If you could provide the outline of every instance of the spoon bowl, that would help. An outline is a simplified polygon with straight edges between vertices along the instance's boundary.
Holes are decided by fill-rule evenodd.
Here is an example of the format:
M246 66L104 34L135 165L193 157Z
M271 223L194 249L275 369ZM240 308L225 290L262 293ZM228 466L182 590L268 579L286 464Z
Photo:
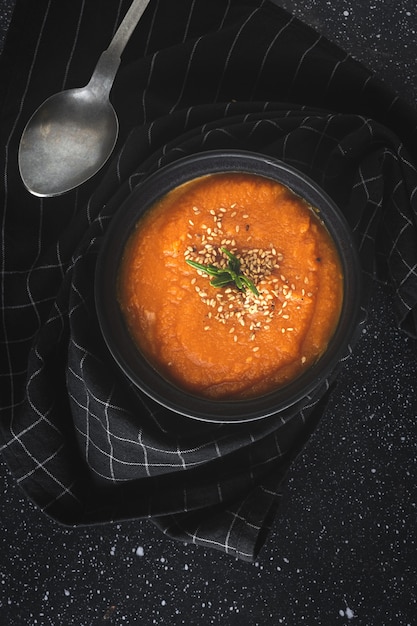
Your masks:
M22 179L27 189L33 194L41 197L58 195L66 192L83 183L95 174L106 163L114 148L118 134L119 123L113 107L108 99L104 99L87 86L83 88L64 91L50 97L38 108L30 119L23 133L19 149L19 168Z
M116 113L109 100L109 96L120 62L120 57L132 33L150 0L133 0L131 5L107 49L101 54L89 83L84 87L62 91L48 98L34 113L26 125L21 138L18 155L19 170L22 180L28 191L37 196L46 197L59 195L77 187L97 173L109 158L117 141L119 125Z

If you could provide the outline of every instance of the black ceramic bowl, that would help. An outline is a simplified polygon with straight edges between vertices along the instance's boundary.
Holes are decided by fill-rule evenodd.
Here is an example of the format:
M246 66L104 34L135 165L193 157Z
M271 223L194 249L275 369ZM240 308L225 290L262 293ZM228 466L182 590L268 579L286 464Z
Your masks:
M301 173L281 162L260 154L240 151L211 151L180 159L151 175L135 188L114 217L105 239L97 261L95 292L97 312L103 336L112 355L124 374L141 391L162 405L182 415L199 420L226 423L251 421L279 414L284 420L308 402L314 392L330 375L346 352L357 326L360 307L361 270L349 227L340 211L330 198L313 182ZM199 397L180 389L160 375L136 347L125 325L116 296L118 269L126 242L140 215L153 205L155 201L177 186L200 176L219 172L240 172L256 174L279 181L291 189L318 210L318 214L336 243L341 260L344 277L344 292L343 305L338 325L327 349L320 359L296 379L284 387L260 397L238 401L215 401Z

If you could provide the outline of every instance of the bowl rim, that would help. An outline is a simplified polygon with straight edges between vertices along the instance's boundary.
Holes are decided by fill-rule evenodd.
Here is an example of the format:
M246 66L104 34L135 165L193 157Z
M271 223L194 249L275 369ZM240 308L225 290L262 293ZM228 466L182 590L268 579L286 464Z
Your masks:
M257 152L241 150L211 150L182 157L152 172L133 189L112 218L98 254L95 273L94 294L99 326L106 345L115 362L137 391L142 392L163 407L183 416L206 422L227 423L241 423L279 415L283 421L296 412L329 377L338 364L350 351L350 343L359 324L362 286L362 270L352 231L338 206L320 186L302 172L279 159ZM120 259L131 231L142 214L171 189L200 176L223 172L251 173L274 179L288 187L312 206L332 237L339 252L344 278L344 294L339 322L323 355L301 375L281 388L253 398L233 400L212 400L198 396L180 388L162 376L140 352L129 335L116 297L111 295L110 285L115 288Z

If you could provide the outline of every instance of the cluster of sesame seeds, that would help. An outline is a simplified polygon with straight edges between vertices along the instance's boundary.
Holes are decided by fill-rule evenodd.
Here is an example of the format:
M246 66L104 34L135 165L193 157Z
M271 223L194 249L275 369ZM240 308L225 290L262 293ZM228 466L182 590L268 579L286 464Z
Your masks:
M280 265L284 259L282 253L275 248L273 244L266 248L250 247L252 237L250 233L250 217L247 212L238 217L246 221L245 226L235 225L233 234L224 234L223 223L225 217L235 218L237 215L236 204L228 208L222 206L216 210L210 210L211 221L200 225L197 232L194 216L189 219L190 230L187 234L188 240L184 254L185 260L189 259L204 265L212 264L220 268L227 267L229 259L221 248L225 248L239 258L241 272L253 281L258 291L258 296L249 290L242 292L236 288L228 287L213 290L208 284L202 288L196 276L191 277L191 283L201 300L208 308L204 331L211 331L213 321L231 326L228 331L235 343L239 341L238 329L246 328L248 332L248 339L252 344L252 353L259 355L260 347L256 343L259 331L270 329L272 324L279 324L282 334L294 332L288 305L295 294L302 297L314 295L308 289L309 279L296 276L297 284L288 280L281 272ZM202 270L196 270L196 274L208 278L207 274ZM194 205L193 212L195 216L200 215L200 209ZM301 363L306 364L306 356L301 356ZM295 309L301 309L299 303Z
M209 210L213 222L201 224L201 232L195 232L195 223L193 218L189 218L190 232L186 235L189 239L183 257L205 265L212 264L219 268L227 267L228 259L222 248L238 256L242 273L251 279L257 288L258 296L248 289L244 293L231 287L214 290L200 287L196 276L192 277L191 282L196 292L208 308L205 330L210 330L212 320L230 325L229 333L233 336L234 343L239 340L236 330L239 326L247 328L249 335L249 341L255 342L258 332L263 329L268 330L274 317L280 317L283 323L281 330L283 333L295 330L289 324L289 315L287 311L287 305L295 288L295 284L290 284L280 272L280 264L283 260L283 255L271 244L268 248L250 247L251 238L249 222L245 227L234 226L235 235L225 234L223 230L223 221L226 215L231 218L236 217L235 204L228 208L222 206L217 210ZM236 239L239 231L244 230L238 240L245 242L245 246L238 249ZM193 211L196 216L200 213L199 207L193 207ZM197 274L208 277L203 270L197 270ZM249 214L243 213L242 220L249 220ZM255 344L252 349L255 353L260 349Z

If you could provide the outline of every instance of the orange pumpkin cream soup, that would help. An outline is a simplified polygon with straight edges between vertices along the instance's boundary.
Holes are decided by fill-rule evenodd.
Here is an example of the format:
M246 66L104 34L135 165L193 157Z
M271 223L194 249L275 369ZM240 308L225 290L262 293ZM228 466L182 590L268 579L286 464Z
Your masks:
M328 232L309 205L281 183L256 175L233 173L207 175L182 185L166 195L141 217L126 246L119 273L119 302L130 332L139 349L161 374L178 386L200 396L216 400L249 398L264 394L290 382L316 361L325 350L338 322L343 298L343 277L338 253Z

